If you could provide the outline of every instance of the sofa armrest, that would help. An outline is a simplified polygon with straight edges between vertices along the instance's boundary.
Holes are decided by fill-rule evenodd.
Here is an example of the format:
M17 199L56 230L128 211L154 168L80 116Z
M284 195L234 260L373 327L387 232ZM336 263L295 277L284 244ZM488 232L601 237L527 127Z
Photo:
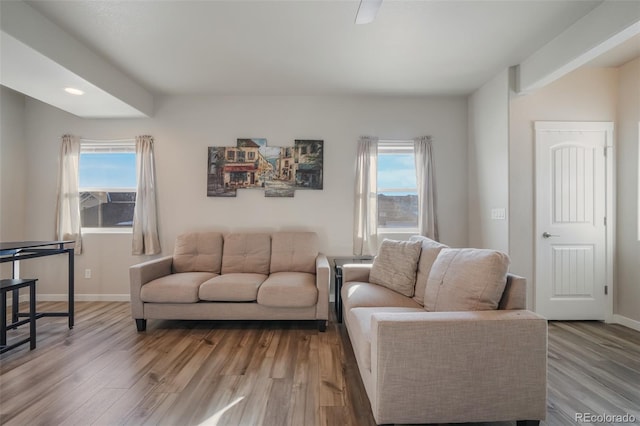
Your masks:
M460 312L377 313L371 316L371 367L374 395L371 399L374 416L378 423L447 423L544 419L546 415L547 321L533 312L523 310Z
M173 256L167 256L134 265L129 268L130 276L130 294L132 315L134 319L140 319L144 318L143 303L140 298L141 289L143 285L153 280L172 273Z
M357 281L358 282L369 282L369 275L373 264L345 264L342 268L342 282L344 283Z
M319 253L316 259L316 283L318 290L318 299L316 309L316 318L319 320L328 320L329 316L329 299L330 277L330 266L326 255Z
M526 278L509 273L507 275L507 279L504 291L499 304L498 309L505 310L522 309L526 309Z

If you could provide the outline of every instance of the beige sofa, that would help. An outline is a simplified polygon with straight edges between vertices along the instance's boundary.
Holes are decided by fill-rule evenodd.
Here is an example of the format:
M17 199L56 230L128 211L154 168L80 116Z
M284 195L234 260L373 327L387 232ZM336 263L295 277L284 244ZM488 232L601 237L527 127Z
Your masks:
M194 232L183 234L177 237L173 255L146 262L130 267L131 312L139 331L145 331L147 319L214 320L316 320L321 331L325 330L328 317L328 300L330 277L330 268L326 256L318 252L318 239L316 234L311 232L243 233Z
M547 325L545 319L525 309L526 280L503 271L495 274L493 269L501 269L489 262L488 269L474 269L478 265L464 266L465 256L490 258L501 264L507 256L485 251L456 251L422 237L411 237L422 244L412 296L370 282L373 265L348 265L343 268L343 286L341 291L345 322L363 383L370 401L374 418L378 424L409 423L447 423L516 421L520 424L536 424L546 416ZM472 283L493 275L503 280L491 310L463 310L463 306L443 312L439 308L466 298L473 309L478 299L487 299L485 283L475 294ZM453 280L468 280L468 288L461 286L462 293L446 292Z

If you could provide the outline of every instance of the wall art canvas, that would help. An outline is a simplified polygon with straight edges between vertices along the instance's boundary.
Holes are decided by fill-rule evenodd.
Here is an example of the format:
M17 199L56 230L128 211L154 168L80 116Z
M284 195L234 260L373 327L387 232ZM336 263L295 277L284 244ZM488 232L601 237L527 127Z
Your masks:
M238 189L263 189L266 197L293 197L296 189L323 190L323 172L324 144L322 140L295 140L294 147L272 147L267 145L267 140L263 138L245 138L238 139L235 147L208 147L208 170L207 195L214 197L235 197Z

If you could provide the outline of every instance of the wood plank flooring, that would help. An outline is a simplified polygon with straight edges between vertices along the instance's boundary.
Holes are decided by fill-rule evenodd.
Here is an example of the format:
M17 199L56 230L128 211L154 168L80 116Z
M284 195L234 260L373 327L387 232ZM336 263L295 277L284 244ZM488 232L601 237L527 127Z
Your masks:
M38 321L38 348L30 352L27 345L0 355L0 425L364 425L374 425L368 399L358 373L353 353L344 327L331 321L325 333L318 332L314 322L149 321L147 332L138 333L130 316L128 303L78 302L75 329L68 330L65 318L43 318ZM635 416L635 424L640 424L640 333L621 326L590 322L551 322L549 328L549 376L547 425L573 425L576 412L615 415L628 413ZM39 310L64 310L63 303L39 303ZM14 339L21 331L8 333Z

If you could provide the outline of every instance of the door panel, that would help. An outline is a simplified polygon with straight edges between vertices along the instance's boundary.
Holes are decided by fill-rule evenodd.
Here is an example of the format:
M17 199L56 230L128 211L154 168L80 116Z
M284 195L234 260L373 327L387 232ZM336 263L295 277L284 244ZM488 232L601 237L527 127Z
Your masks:
M605 219L607 210L606 177L606 150L612 134L611 123L558 123L538 122L536 126L536 228L535 232L536 252L535 310L549 319L606 320L608 303L605 289L607 282L607 245Z
M552 149L552 166L553 175L551 179L553 187L553 201L554 223L592 223L594 216L594 183L592 174L595 168L593 149L588 149L583 146L567 145L561 145Z
M572 245L564 245L555 244L551 247L553 259L552 269L554 273L552 277L552 285L553 291L552 298L571 297L579 297L592 298L596 297L594 293L594 277L596 273L594 270L595 260L594 245L584 245L580 246Z

